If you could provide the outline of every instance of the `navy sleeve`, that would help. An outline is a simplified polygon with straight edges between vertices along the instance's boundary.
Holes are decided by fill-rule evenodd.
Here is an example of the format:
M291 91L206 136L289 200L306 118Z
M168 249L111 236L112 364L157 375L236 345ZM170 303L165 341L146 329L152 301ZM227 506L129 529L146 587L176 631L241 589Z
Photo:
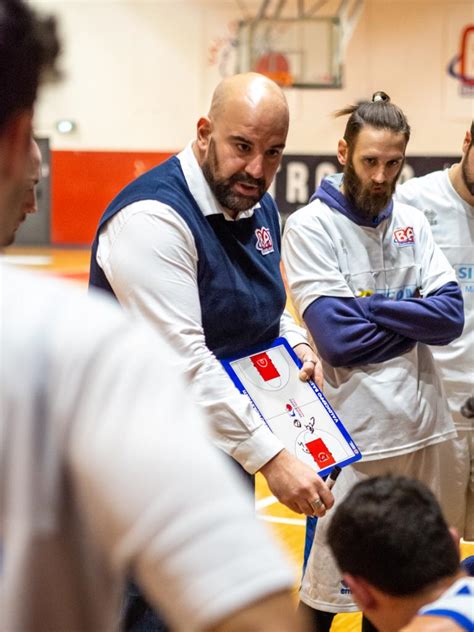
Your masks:
M416 345L415 341L368 320L366 312L368 307L368 298L357 299L353 298L319 297L304 312L303 318L316 344L319 355L333 367L352 366L384 362L409 351Z
M464 324L464 314L462 293L457 283L451 281L424 298L412 298L395 301L378 294L369 297L368 317L375 323L392 331L420 342L432 345L445 345L461 335Z

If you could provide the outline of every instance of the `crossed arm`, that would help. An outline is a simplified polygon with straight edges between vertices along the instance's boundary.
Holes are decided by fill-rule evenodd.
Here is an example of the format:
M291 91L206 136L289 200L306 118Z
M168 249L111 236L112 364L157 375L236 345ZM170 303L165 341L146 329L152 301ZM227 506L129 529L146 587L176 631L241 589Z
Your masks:
M321 356L332 366L352 366L384 362L409 351L419 342L434 345L445 345L461 335L464 322L463 302L461 290L456 283L451 282L444 285L424 298L409 298L396 301L379 294L361 298L323 296L312 302L304 313L304 320L315 341Z
M461 334L464 321L462 295L450 265L433 240L429 226L422 216L413 218L417 225L417 242L412 258L405 258L404 264L409 266L405 273L400 272L397 284L409 283L411 287L418 287L419 298L391 299L380 293L357 298L348 278L352 272L348 253L339 249L340 236L332 221L330 212L323 206L311 205L288 219L283 241L283 259L293 298L316 344L321 357L333 366L355 366L386 361L410 351L419 342L434 345L446 345ZM371 262L367 256L360 270L370 269ZM357 250L353 250L350 257L357 257ZM368 274L368 288L371 282Z

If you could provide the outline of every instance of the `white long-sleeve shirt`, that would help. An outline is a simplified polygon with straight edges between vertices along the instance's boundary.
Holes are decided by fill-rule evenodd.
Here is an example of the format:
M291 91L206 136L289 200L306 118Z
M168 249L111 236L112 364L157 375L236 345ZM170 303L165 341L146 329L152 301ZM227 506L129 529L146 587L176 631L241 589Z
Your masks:
M0 632L110 631L118 619L118 605L125 575L133 574L152 604L158 605L175 630L197 630L272 592L291 587L294 579L263 527L256 522L252 499L242 490L229 464L206 439L202 415L173 367L174 353L150 327L133 323L108 298L85 296L82 290L51 280L0 266Z
M216 444L236 459L248 472L253 473L284 448L283 444L269 430L252 408L247 398L239 394L216 358L206 345L202 324L197 273L198 255L193 236L185 221L171 207L154 200L143 200L125 207L106 224L99 237L97 261L104 272L118 300L129 313L149 321L162 333L181 358L181 368L191 380L195 397L212 419ZM207 183L190 145L178 155L189 188L204 215L223 214L229 221L233 221L218 204ZM285 336L292 346L307 341L306 332L296 324L286 311L281 318L280 335ZM240 213L236 221L253 214L255 208Z

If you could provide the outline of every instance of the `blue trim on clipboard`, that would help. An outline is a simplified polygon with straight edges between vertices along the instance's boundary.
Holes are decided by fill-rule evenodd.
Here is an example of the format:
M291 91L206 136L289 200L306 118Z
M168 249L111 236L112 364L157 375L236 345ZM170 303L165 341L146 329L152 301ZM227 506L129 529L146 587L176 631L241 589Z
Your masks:
M302 363L286 339L282 337L278 337L273 342L257 346L243 353L227 358L221 359L221 363L236 387L241 393L246 395L251 402L253 407L270 430L272 430L265 418L235 372L231 365L232 362L263 352L267 351L275 347L283 346L295 363L298 368L301 368ZM342 461L337 463L341 468L360 459L362 455L334 410L332 408L322 392L314 382L311 380L306 382L312 389L337 427L339 431L353 451L353 455ZM318 470L318 474L323 477L331 472L334 467L334 462L326 468Z

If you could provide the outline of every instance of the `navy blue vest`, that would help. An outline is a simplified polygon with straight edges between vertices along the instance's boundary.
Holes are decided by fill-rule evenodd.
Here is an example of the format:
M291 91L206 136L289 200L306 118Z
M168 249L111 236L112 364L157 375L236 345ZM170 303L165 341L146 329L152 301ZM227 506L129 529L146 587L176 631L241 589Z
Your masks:
M100 220L98 229L92 248L90 284L114 293L96 259L99 231L109 219L126 206L136 201L149 199L156 200L173 208L184 220L193 234L198 254L198 266L197 275L203 327L207 346L219 358L233 355L257 345L269 342L279 335L279 326L286 299L280 268L280 232L277 210L270 195L265 194L261 201L261 208L256 210L251 217L228 222L221 213L204 217L188 188L178 157L172 158L139 177L122 190L111 203Z

